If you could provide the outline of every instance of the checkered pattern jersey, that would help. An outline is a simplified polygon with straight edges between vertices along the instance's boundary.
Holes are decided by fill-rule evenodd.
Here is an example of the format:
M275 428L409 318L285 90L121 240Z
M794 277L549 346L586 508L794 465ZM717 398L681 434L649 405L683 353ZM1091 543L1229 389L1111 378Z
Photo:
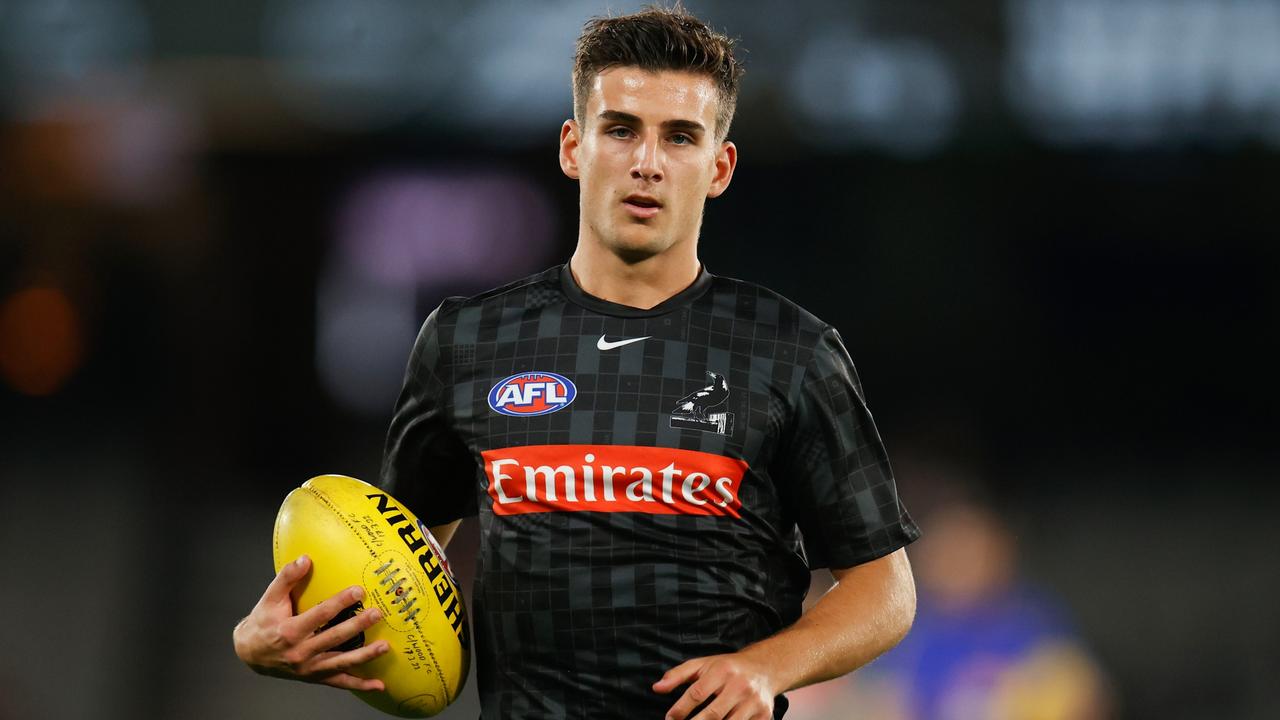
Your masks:
M854 366L836 330L776 293L747 282L702 273L690 287L648 311L615 304L586 294L563 265L469 299L448 298L427 318L415 345L389 430L381 477L382 486L432 526L479 514L481 541L470 608L483 717L489 720L571 718L659 719L684 689L658 696L649 687L669 669L693 657L733 652L798 620L812 567L850 567L889 554L920 535L898 496L891 470ZM629 446L691 450L745 461L737 516L560 510L506 515L497 512L483 453L496 448L562 445ZM490 391L500 380L521 372L559 373L576 385L576 397L560 411L528 417L501 415L490 406ZM709 371L725 378L730 394L719 409L734 414L731 429L693 429L671 422L677 401L708 384ZM612 340L647 338L612 349L597 348L602 335ZM775 716L785 713L786 698L777 698ZM581 465L581 455L563 461Z

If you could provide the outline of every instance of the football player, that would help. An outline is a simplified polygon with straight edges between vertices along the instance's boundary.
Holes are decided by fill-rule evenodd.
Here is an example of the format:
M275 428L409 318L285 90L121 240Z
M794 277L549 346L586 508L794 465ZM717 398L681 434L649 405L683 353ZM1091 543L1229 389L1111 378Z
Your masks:
M784 715L787 690L841 676L867 663L902 639L913 622L915 587L903 548L920 534L901 501L856 371L835 328L762 286L712 275L698 260L703 206L729 189L739 152L728 136L742 72L732 41L682 9L650 8L637 14L591 20L578 40L573 73L574 113L560 128L559 166L580 188L577 247L568 263L471 298L448 298L428 317L418 338L388 433L381 485L416 512L446 544L463 517L479 516L481 541L471 607L480 699L485 718L638 718L763 720ZM287 593L309 568L305 559L284 568L234 635L238 655L258 672L350 688L378 689L379 681L360 679L357 665L387 650L384 643L342 653L330 649L377 621L369 611L321 632L328 620L360 597L357 587L295 617ZM800 612L812 568L829 567L837 582L807 613Z

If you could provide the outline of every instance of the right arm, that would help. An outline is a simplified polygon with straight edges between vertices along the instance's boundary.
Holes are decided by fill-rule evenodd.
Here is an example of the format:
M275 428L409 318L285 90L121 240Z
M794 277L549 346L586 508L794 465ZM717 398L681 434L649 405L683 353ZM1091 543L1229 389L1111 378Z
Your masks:
M442 548L448 544L460 523L459 518L475 514L474 480L476 465L445 419L442 391L445 385L438 372L440 354L436 326L437 310L425 321L409 361L404 385L393 415L380 480L381 487L418 514ZM388 651L385 640L346 653L331 650L361 633L381 618L374 607L319 633L332 619L363 596L363 589L354 585L295 617L291 591L310 571L310 560L305 556L281 569L250 614L237 625L233 634L236 655L252 669L261 674L361 690L384 690L381 681L358 678L347 671ZM452 482L424 483L425 478L447 479Z

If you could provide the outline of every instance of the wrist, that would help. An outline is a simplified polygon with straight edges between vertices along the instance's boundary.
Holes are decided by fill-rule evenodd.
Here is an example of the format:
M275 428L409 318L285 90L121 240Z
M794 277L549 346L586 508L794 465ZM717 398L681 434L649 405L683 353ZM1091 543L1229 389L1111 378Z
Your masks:
M245 636L245 627L248 617L242 619L238 622L233 630L233 645L235 653L240 660L252 668L253 664L250 661L250 657Z
M769 689L775 697L791 689L794 681L790 671L796 663L789 660L782 654L778 652L778 648L772 648L769 640L764 640L747 647L739 652L742 657L760 669L761 674L765 677Z

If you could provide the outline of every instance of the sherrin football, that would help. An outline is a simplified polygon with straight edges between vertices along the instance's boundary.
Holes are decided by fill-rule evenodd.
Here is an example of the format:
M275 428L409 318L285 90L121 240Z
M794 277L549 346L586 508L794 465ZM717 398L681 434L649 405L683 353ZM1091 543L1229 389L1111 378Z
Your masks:
M335 623L373 606L380 609L383 619L339 649L349 650L384 639L391 650L351 671L355 675L383 680L385 691L352 691L362 700L384 712L401 717L427 717L437 714L456 699L464 684L469 666L469 634L463 599L440 547L413 513L379 488L353 478L331 474L313 478L286 496L275 522L273 555L276 571L305 553L312 559L312 570L300 583L294 611L300 613L354 584L365 589L364 600L335 619Z

